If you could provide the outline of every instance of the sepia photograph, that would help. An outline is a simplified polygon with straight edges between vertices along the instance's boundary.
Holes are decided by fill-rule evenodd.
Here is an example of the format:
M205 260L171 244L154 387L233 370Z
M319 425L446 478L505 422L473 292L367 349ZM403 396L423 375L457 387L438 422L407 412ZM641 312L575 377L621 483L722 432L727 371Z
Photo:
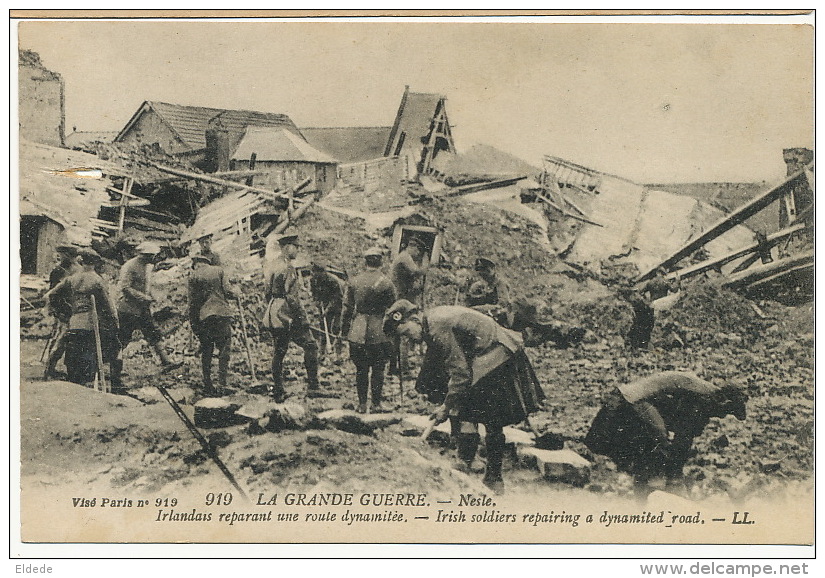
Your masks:
M812 11L764 15L554 16L331 16L140 18L43 12L11 17L11 273L14 310L11 404L12 537L23 554L68 544L182 544L231 545L596 545L814 546L814 16Z

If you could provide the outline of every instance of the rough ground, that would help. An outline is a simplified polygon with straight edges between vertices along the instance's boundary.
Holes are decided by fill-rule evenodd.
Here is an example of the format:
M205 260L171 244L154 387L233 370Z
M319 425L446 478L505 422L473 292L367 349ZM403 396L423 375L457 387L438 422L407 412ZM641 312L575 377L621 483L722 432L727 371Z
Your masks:
M580 441L600 406L601 395L615 384L665 369L686 368L714 382L731 381L747 387L751 396L747 421L714 420L696 444L697 452L686 468L692 499L725 494L732 500L809 492L813 468L813 306L790 308L768 301L754 303L718 288L707 278L686 284L680 302L659 317L653 351L631 355L623 349L621 336L630 324L630 307L609 288L579 275L546 252L536 240L541 231L535 224L490 206L436 199L419 204L409 222L434 224L444 229L444 257L427 277L428 304L452 303L455 297L454 279L481 253L497 261L516 295L542 300L545 313L592 331L592 341L566 350L547 344L527 350L548 396L546 409L533 418L538 428L565 436L567 446L594 462L590 481L581 488L544 482L537 472L510 461L504 467L509 494L525 496L567 491L588 495L631 496L630 482L605 458L591 455ZM145 342L132 343L125 352L127 396L102 395L71 383L37 381L43 367L38 360L49 324L31 312L26 319L21 347L21 446L23 480L41 486L83 484L127 492L141 488L167 491L224 479L153 386L163 383L191 416L200 376L185 310L185 268L178 266L157 277L156 295L168 295L169 305L159 317L171 355L186 362L177 375L161 376ZM451 452L441 443L423 444L398 423L367 436L326 428L271 433L243 424L204 432L249 494L279 490L428 491L451 495L479 489L479 476L468 476L452 469ZM361 251L376 243L388 245L392 229L367 229L363 220L315 207L298 225L305 255L357 272ZM355 398L352 363L325 360L321 376L330 397L306 400L299 351L293 347L286 361L289 394L314 413L336 408L352 408ZM258 332L255 316L263 308L259 272L234 272L242 294L258 378L267 382L271 344ZM256 398L237 323L229 381L233 399L247 402ZM424 414L433 409L406 385L403 397L396 378L388 378L389 409L400 414ZM686 347L670 349L669 330L677 331Z

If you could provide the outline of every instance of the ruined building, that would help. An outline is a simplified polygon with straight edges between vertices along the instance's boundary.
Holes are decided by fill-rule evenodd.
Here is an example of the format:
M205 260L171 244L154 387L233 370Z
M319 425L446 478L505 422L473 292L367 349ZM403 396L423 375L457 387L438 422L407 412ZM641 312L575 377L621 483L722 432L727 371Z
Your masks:
M64 95L64 82L60 74L51 71L43 66L38 53L30 50L19 50L19 106L18 111L20 138L26 140L59 147L64 146L65 120Z

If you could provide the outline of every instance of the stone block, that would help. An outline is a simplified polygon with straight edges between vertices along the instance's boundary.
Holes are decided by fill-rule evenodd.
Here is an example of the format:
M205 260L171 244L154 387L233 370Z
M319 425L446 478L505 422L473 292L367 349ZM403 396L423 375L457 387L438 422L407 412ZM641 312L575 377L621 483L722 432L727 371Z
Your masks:
M206 428L212 428L227 427L241 423L246 419L234 414L239 406L220 398L205 398L198 401L194 406L194 422L197 427Z
M283 404L276 404L266 412L267 422L264 427L269 431L276 432L286 430L304 430L309 428L313 420L312 414L305 408L301 405L293 403L285 403Z
M511 443L517 445L531 446L534 442L534 436L531 432L527 432L520 429L508 426L503 428L503 432L505 436L506 443Z
M531 447L520 447L519 453L522 463L530 467L535 467L542 475L544 479L548 481L565 483L580 487L584 485L589 481L590 475L591 463L574 451L568 449L558 450L543 450Z
M408 414L401 419L402 435L420 436L429 423L429 415L420 415ZM436 426L428 439L432 441L436 441L444 444L449 443L450 434L451 430L449 420Z

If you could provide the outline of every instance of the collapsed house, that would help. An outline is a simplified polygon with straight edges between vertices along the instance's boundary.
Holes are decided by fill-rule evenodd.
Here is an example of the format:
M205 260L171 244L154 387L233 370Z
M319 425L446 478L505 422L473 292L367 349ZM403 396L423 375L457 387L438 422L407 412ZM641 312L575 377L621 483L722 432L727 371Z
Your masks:
M748 292L782 278L798 287L812 282L813 252L809 240L812 233L813 181L813 153L804 149L787 149L785 153L789 176L781 183L769 188L729 214L688 196L653 189L614 175L604 173L555 157L545 157L544 169L537 182L521 195L527 200L543 203L552 226L552 244L566 262L600 273L606 268L630 267L637 281L645 281L661 268L671 277L687 278L706 271L716 271L725 277L724 285ZM770 207L778 213L777 228L767 233L762 231L763 217L758 228L748 228L749 220ZM805 248L791 256L788 250L793 239ZM758 260L762 265L751 269Z
M104 161L93 155L22 140L20 144L19 167L20 243L21 274L46 275L54 265L57 246L63 244L89 246L98 237L108 235L111 231L98 219L102 210L117 206L110 193L113 178L124 178L127 171L116 164Z
M455 152L455 147L446 111L446 96L430 93L412 93L406 85L399 108L384 151L384 157L403 157L407 163L407 174L413 176L429 174L434 160L442 152Z

